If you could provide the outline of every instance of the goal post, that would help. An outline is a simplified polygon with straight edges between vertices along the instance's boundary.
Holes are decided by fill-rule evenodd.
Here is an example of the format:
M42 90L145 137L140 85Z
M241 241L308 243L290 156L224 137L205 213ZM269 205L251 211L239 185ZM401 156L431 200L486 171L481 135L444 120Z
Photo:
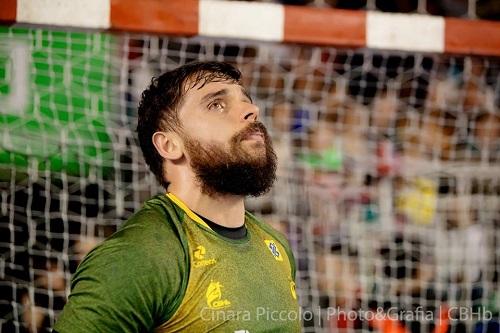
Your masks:
M242 71L243 83L261 111L262 119L271 134L279 162L276 184L268 195L248 200L247 208L287 235L297 261L297 286L304 332L486 332L498 323L499 295L500 187L500 23L412 14L399 14L212 0L167 1L95 0L51 1L5 0L0 3L0 305L0 332L49 332L69 293L71 275L87 251L115 231L150 196L162 191L144 163L135 132L140 94L154 76L194 60L218 60L233 63Z

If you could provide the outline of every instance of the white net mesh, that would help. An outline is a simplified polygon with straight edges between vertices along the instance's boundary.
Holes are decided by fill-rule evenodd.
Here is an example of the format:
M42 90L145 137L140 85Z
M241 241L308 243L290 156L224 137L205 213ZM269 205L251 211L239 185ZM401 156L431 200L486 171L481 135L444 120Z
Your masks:
M0 118L1 130L0 163L0 292L1 332L48 331L68 296L70 278L82 256L113 231L150 196L161 191L144 164L135 136L136 109L141 93L153 76L193 60L222 60L234 63L243 71L244 81L272 135L279 159L278 180L270 195L249 201L248 207L287 235L294 250L298 266L297 284L302 307L304 332L356 331L405 332L485 332L498 329L500 246L500 143L499 138L500 62L499 58L459 57L381 51L292 46L225 40L172 38L147 35L118 35L0 27ZM439 322L439 312L451 312ZM394 316L370 316L376 312Z

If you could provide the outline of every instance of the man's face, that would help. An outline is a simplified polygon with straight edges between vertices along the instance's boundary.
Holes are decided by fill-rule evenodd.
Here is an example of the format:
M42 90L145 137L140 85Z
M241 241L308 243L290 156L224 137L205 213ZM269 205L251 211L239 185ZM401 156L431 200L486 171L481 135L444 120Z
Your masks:
M257 119L260 110L252 103L250 98L239 84L228 81L206 83L204 86L198 85L188 90L179 109L179 117L182 127L181 131L185 146L185 152L204 194L226 194L259 196L269 190L275 178L276 158L270 139L264 126Z

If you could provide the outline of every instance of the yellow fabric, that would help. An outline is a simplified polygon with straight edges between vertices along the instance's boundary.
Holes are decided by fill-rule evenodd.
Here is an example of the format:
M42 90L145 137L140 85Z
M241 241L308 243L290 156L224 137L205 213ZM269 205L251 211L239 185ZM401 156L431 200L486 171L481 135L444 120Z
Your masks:
M211 230L211 228L196 214L191 210L178 198L172 193L169 192L165 195L170 199L176 204L194 221L198 223Z
M269 227L263 228L262 223L255 220L248 213L246 216L247 238L242 240L232 240L200 227L201 223L192 217L193 213L174 196L169 193L169 197L187 214L182 224L188 242L190 263L188 285L178 309L168 321L157 327L156 332L296 332L300 332L300 319L291 262L283 243L279 241L277 233L269 232ZM281 320L286 316L291 316L291 320ZM276 317L278 313L282 314L281 318Z

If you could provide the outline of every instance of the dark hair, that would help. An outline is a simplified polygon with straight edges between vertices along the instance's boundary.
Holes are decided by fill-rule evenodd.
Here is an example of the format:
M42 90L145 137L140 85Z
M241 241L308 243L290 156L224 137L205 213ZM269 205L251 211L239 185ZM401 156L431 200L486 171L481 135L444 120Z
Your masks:
M175 131L181 127L178 117L178 110L187 91L197 86L199 90L206 84L212 82L228 81L240 84L241 72L232 65L227 63L211 61L213 62L193 62L164 73L159 76L153 78L149 87L142 93L142 97L138 109L138 121L137 130L140 146L144 156L145 161L161 185L167 189L169 183L165 178L163 172L163 159L157 151L152 142L152 137L155 132L160 131Z

